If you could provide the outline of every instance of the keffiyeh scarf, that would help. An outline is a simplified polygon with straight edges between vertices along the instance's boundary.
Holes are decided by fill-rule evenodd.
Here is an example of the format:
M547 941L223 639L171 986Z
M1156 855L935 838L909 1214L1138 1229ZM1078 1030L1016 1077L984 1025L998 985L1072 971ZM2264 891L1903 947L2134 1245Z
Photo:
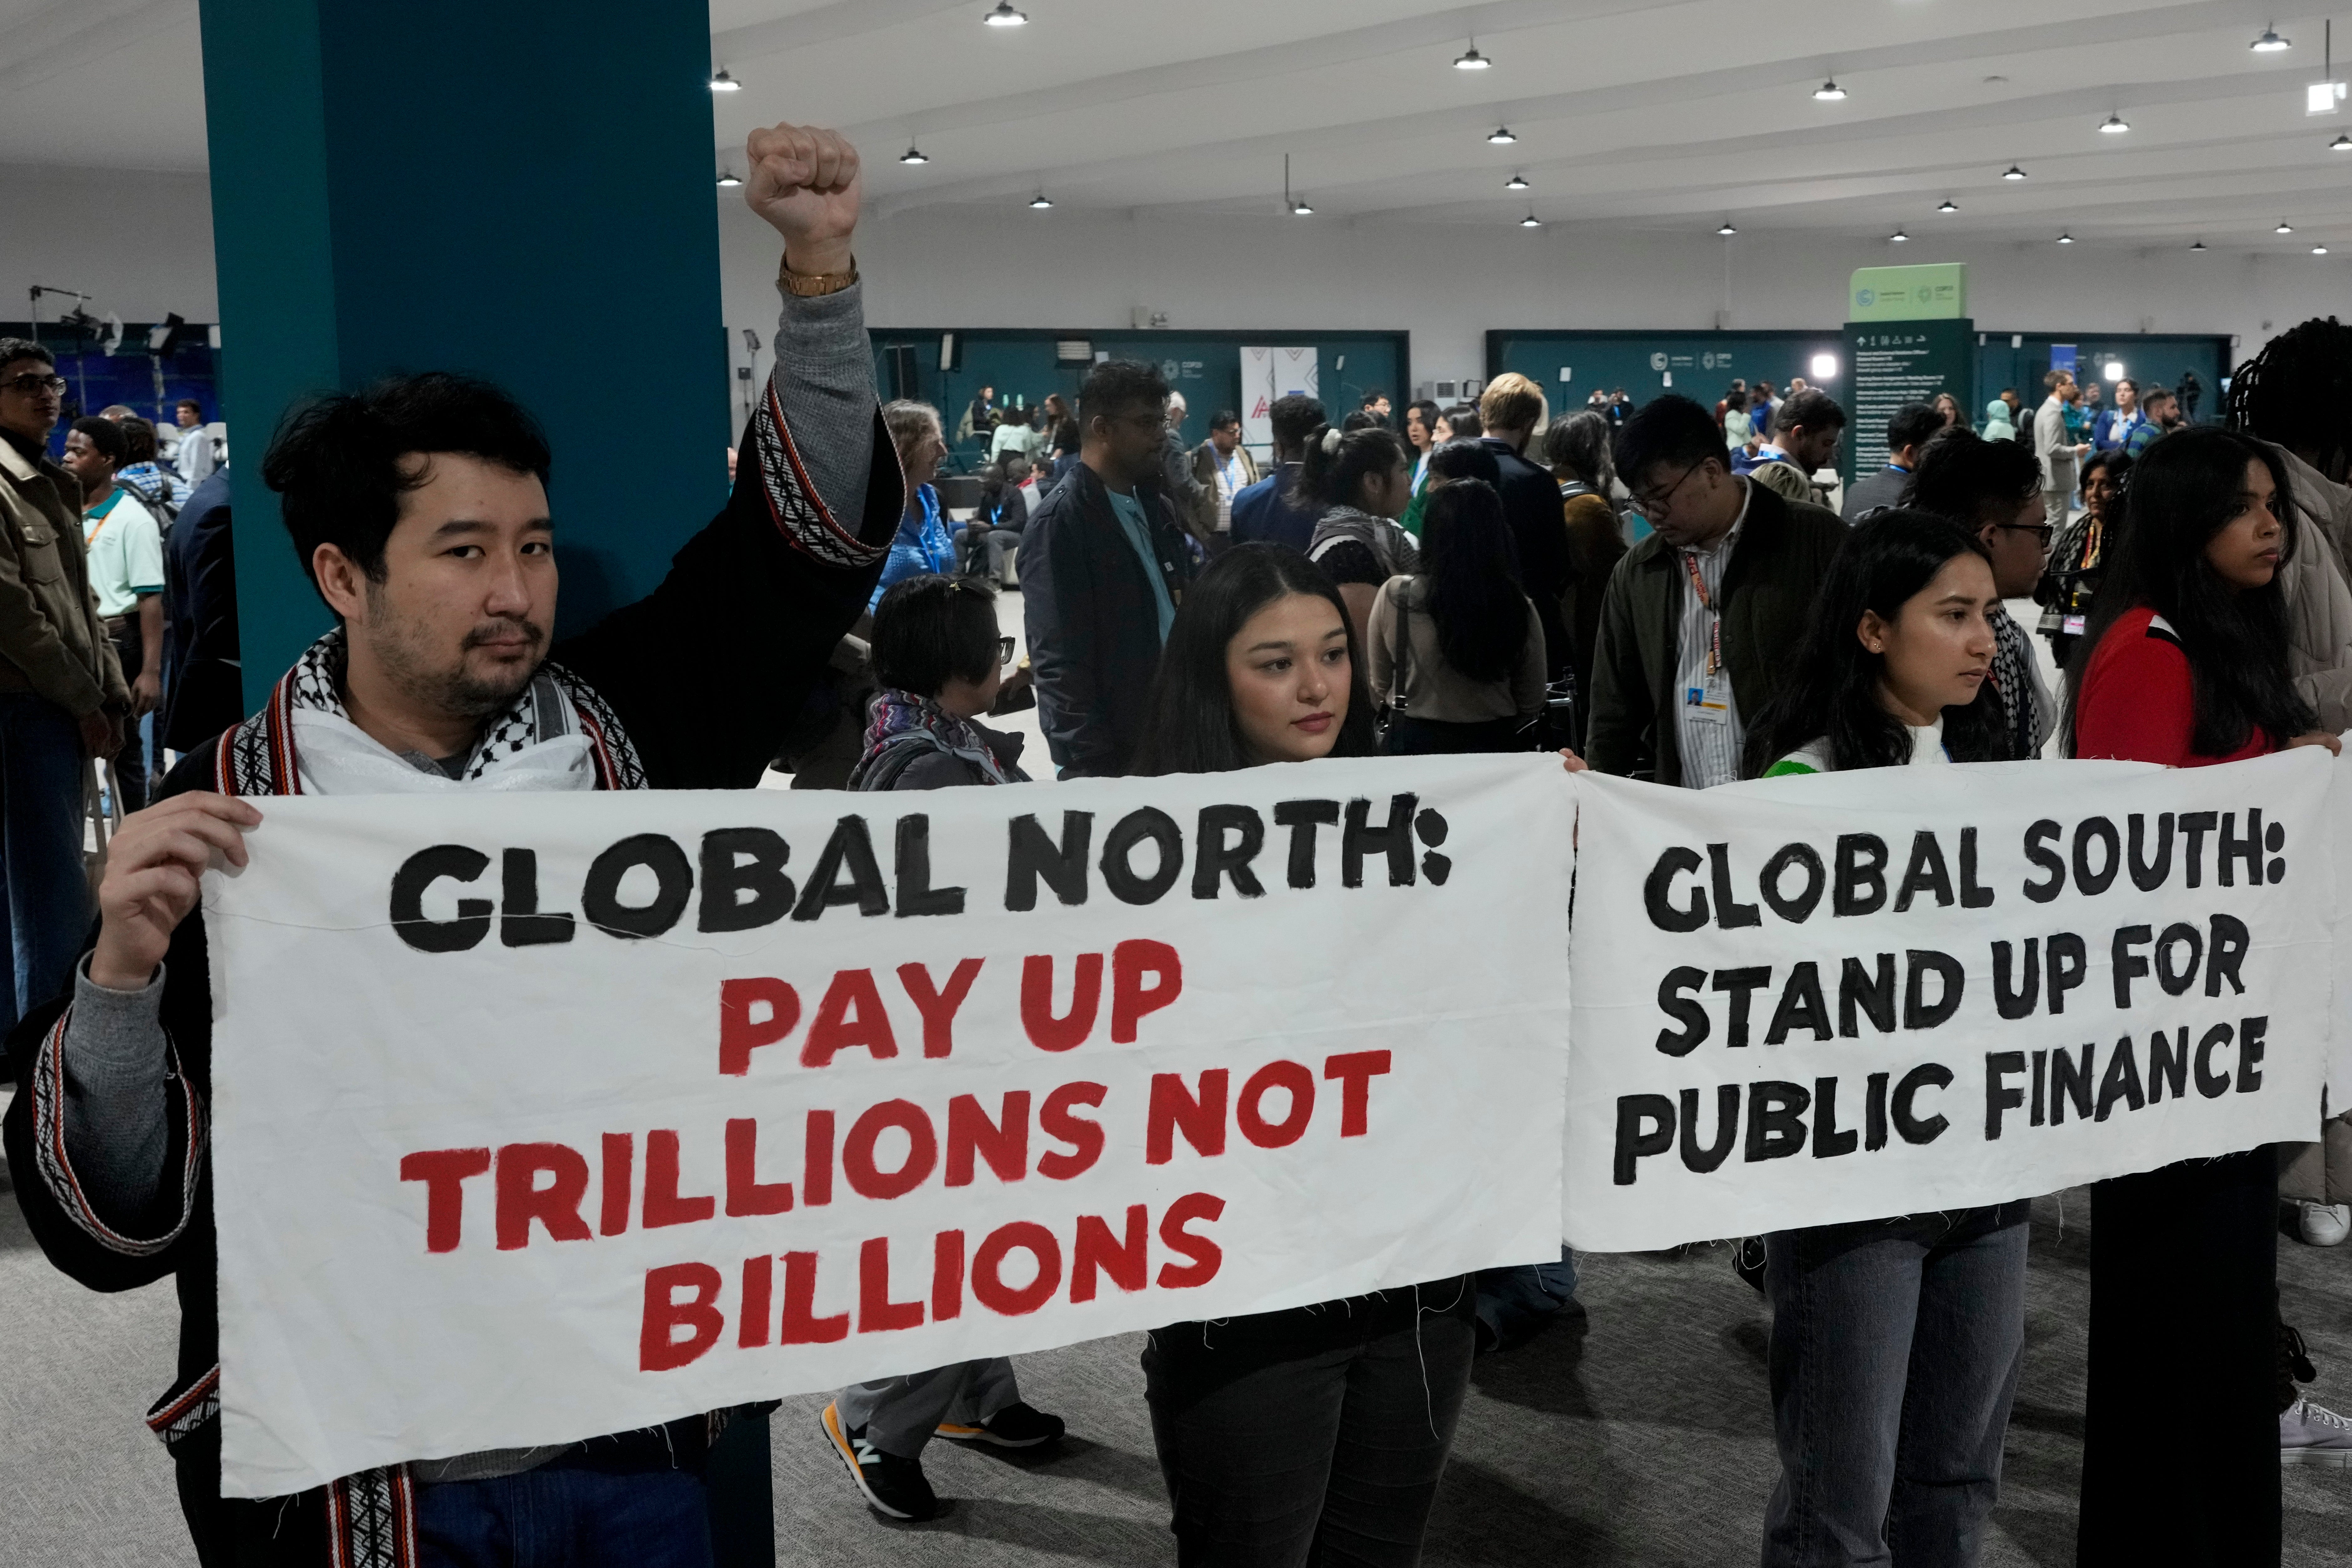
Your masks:
M1996 610L1991 618L1996 637L1990 676L1995 691L2001 700L2011 755L2021 760L2037 757L2043 732L2036 705L2039 699L2038 684L2030 671L2033 655L2023 631L2003 610Z
M849 788L859 790L882 756L897 745L934 750L961 758L981 769L982 783L992 784L1012 783L979 732L966 721L946 712L935 700L899 689L884 689L875 700L861 757L849 777Z

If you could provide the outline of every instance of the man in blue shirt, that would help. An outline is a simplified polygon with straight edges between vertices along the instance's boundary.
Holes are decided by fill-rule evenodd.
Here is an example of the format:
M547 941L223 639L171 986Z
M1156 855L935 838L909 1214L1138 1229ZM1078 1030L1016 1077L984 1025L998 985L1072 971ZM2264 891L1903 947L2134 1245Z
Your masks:
M1270 476L1241 490L1232 501L1230 535L1233 544L1259 542L1286 544L1303 552L1308 548L1320 511L1294 504L1291 496L1307 442L1325 419L1325 406L1315 397L1292 393L1276 400L1268 410L1276 468Z
M1024 531L1017 564L1042 731L1061 777L1123 774L1140 741L1158 660L1190 567L1190 557L1175 510L1160 489L1161 454L1167 430L1167 385L1154 365L1108 360L1094 367L1079 393L1080 461L1042 502Z

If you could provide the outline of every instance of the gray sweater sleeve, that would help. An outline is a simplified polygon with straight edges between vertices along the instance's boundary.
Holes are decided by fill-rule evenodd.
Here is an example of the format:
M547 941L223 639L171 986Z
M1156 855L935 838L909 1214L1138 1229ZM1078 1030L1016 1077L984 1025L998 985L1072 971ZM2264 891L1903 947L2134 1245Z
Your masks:
M844 528L855 531L864 512L873 449L872 434L877 397L871 351L863 324L862 283L816 299L780 292L783 305L775 340L776 359L770 383L796 455L826 509Z
M125 993L100 987L87 978L87 958L76 969L73 1006L59 1047L64 1072L63 1131L68 1158L85 1194L105 1222L124 1228L148 1209L161 1185L168 1137L167 1039L159 1017L165 977L161 966L143 990Z

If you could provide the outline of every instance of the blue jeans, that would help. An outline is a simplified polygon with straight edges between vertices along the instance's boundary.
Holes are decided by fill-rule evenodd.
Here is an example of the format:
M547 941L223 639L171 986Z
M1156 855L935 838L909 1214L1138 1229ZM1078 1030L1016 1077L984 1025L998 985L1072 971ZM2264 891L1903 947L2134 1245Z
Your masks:
M2022 1361L2028 1205L2018 1204L1772 1233L1765 1238L1773 1321L1768 1363L1782 1474L1769 1504L1761 1559L1766 1568L1894 1563L1900 1568L1957 1568L1978 1562L1997 1492L2004 1435Z
M703 1479L690 1470L656 1470L614 1475L558 1462L517 1475L492 1479L427 1484L416 1489L416 1518L423 1568L711 1568L712 1552Z
M5 874L6 896L0 903L0 925L13 961L0 969L6 994L0 1000L8 1026L65 988L93 916L83 860L83 821L87 765L79 724L65 710L43 698L25 693L0 693L0 874Z

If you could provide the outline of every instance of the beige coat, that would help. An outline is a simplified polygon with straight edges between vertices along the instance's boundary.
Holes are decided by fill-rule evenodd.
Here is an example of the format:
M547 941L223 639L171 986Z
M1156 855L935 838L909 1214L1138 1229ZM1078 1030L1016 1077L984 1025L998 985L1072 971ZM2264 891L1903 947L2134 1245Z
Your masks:
M2071 498L2076 488L2078 457L2066 428L2063 400L2053 392L2035 415L2032 424L2032 445L2042 469L2042 489L2048 493L2063 492ZM2067 519L2062 516L2049 519L2053 526L2063 526Z
M131 698L115 654L100 623L88 577L78 481L47 458L28 461L10 441L0 439L0 691L31 692L47 699L79 719L110 705L127 711Z
M2352 489L2333 483L2285 449L2273 447L2287 470L2301 528L2294 556L2281 572L2289 616L2290 669L2299 691L2317 710L2319 728L2333 734L2352 727Z

